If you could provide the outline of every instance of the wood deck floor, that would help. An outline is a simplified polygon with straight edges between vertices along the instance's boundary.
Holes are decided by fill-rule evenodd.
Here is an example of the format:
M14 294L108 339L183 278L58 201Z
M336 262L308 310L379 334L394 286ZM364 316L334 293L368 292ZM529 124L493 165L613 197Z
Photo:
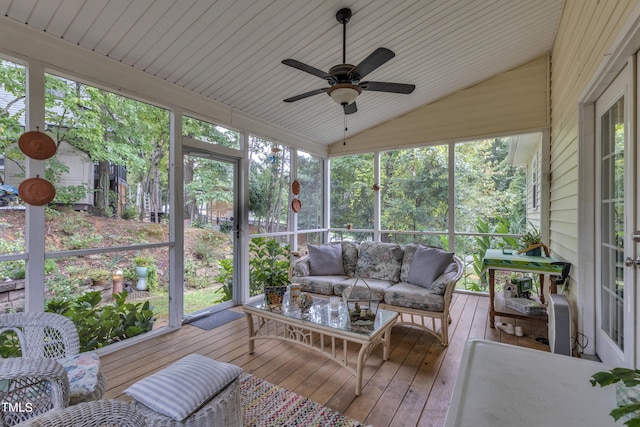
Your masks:
M453 303L449 346L445 348L432 336L416 328L405 326L394 326L390 359L383 363L381 347L377 348L368 360L364 371L362 396L354 397L355 377L333 361L301 346L272 340L258 340L253 356L247 353L247 321L241 318L209 331L187 325L179 330L101 357L103 369L109 383L105 398L129 399L122 392L127 386L190 353L195 353L240 366L248 372L343 413L352 418L376 427L395 426L439 426L443 425L465 342L472 338L480 338L548 351L549 347L539 343L534 338L548 335L545 323L517 321L526 334L519 338L490 328L488 320L488 297L455 293ZM510 323L515 323L515 319L504 319ZM233 308L241 313L241 306Z

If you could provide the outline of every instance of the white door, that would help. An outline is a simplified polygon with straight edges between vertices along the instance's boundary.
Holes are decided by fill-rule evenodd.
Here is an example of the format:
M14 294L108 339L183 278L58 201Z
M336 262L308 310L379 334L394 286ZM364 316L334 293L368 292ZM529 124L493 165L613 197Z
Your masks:
M635 228L635 152L630 135L631 99L629 88L629 71L627 66L596 103L596 233L597 239L596 262L596 352L605 364L617 366L633 366L635 345L634 304L634 288L637 264L633 261L636 257L633 235Z

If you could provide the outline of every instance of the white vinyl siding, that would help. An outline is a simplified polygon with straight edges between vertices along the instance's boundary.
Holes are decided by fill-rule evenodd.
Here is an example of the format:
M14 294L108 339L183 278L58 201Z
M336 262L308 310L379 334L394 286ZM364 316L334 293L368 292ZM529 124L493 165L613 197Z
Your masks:
M553 252L574 265L574 272L578 267L577 247L578 189L578 99L594 75L598 67L611 49L615 37L637 2L631 1L586 2L578 0L566 0L565 6L552 53L551 70L551 135L550 158L550 242ZM574 283L569 288L579 292L578 285Z

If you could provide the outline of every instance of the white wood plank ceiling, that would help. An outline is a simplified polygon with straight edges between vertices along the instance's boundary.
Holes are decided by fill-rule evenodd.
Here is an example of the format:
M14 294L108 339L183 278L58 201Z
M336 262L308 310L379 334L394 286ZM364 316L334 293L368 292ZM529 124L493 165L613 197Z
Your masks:
M390 48L397 55L365 78L369 80L416 84L416 90L409 95L365 91L357 98L358 112L348 116L349 136L531 60L551 50L564 0L187 0L0 0L0 13L12 19L61 38L72 44L108 57L324 144L329 144L343 139L343 110L324 93L292 103L283 102L284 98L328 86L322 79L281 64L282 59L292 58L324 71L342 62L342 27L335 18L336 11L344 7L352 8L353 16L347 26L347 63L357 64L378 47Z

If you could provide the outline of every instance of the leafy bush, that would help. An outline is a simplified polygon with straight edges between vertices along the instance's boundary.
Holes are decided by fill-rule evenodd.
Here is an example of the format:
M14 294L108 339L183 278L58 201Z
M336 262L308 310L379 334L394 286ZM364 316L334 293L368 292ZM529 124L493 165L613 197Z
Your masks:
M17 335L14 331L6 331L1 335L2 339L0 339L0 358L20 357L21 355L20 347L19 343L19 339Z
M220 223L219 227L221 233L227 234L233 230L233 222L229 221L225 221L225 222Z
M127 206L125 210L122 212L121 217L122 219L129 220L135 219L137 218L139 214L137 208L134 206Z
M5 278L14 279L24 278L25 266L26 265L25 260L13 260L0 263L0 281L4 280ZM0 239L0 254L22 253L25 249L24 240L20 238L13 241L6 239Z
M54 274L46 277L46 287L49 293L58 299L69 299L74 293L80 289L80 283L81 279L72 277L68 274Z
M84 236L80 234L70 235L66 240L67 244L67 249L71 250L86 249L90 248L92 244L97 243L103 240L103 237L100 235L94 235Z
M56 195L53 201L53 203L62 205L66 206L70 206L79 201L85 197L93 191L85 184L80 185L60 186L56 186Z
M218 232L210 231L199 233L199 235L194 243L194 254L197 259L205 260L208 265L211 265L216 259L220 258L220 249L222 242L228 239L228 237Z
M251 295L256 295L263 292L264 286L285 286L289 284L289 268L290 264L289 255L289 246L280 244L277 240L260 237L251 240L250 245L250 258L249 262L250 272L250 287Z
M60 221L60 227L63 233L70 236L77 234L81 231L86 229L90 229L90 224L86 219L82 217L82 214L73 212L66 215L63 215Z
M69 318L76 324L79 334L81 351L89 351L145 333L152 329L155 318L148 301L141 303L126 303L127 292L124 292L114 295L115 302L100 306L101 295L98 291L86 293L76 299L66 300L57 298L48 302L46 311L61 314Z
M222 299L215 303L229 300L232 298L233 278L233 259L222 259L218 261L219 265L220 273L216 276L215 280L223 285L221 289Z

